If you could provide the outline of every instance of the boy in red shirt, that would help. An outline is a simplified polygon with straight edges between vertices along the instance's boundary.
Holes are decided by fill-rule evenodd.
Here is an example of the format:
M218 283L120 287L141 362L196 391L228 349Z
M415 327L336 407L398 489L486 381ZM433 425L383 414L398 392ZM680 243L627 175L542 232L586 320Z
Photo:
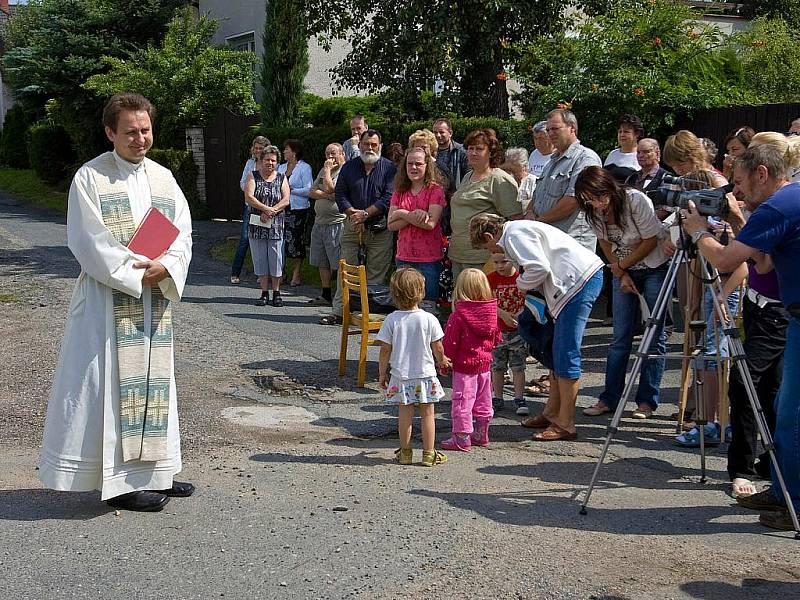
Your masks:
M498 303L497 311L499 327L504 340L492 351L492 367L493 407L496 412L503 407L503 393L505 373L511 367L514 389L514 402L517 415L528 415L529 411L524 398L526 359L528 355L527 346L517 332L517 317L524 308L525 294L515 285L519 273L504 254L493 254L494 271L487 275L491 290Z

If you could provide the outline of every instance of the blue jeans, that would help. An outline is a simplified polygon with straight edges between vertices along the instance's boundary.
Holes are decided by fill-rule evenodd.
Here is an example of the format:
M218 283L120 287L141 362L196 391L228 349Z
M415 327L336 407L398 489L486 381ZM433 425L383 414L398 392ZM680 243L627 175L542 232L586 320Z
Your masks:
M600 401L612 410L616 409L624 389L626 372L638 319L640 314L640 301L638 295L621 291L619 279L614 278L612 283L614 312L613 317L613 340L608 352L606 367L605 388L599 397ZM665 358L649 358L643 363L639 378L639 383L635 399L637 406L644 404L655 410L658 405L660 386L665 366ZM649 309L652 310L667 274L668 264L655 268L629 270L628 273L639 291L643 296ZM666 333L663 328L663 314L647 352L663 357L666 349Z
M437 301L439 294L439 277L442 266L440 261L434 262L411 262L396 260L396 266L398 269L402 267L410 267L419 271L425 277L425 300Z
M240 240L233 261L231 275L236 277L240 276L249 247L248 232L248 226L250 214L250 209L249 205L245 204L242 217L242 224L240 232Z
M775 402L776 423L774 436L776 457L788 491L796 511L800 511L800 324L796 318L790 318L787 334L781 387ZM781 497L782 492L773 468L772 479L772 491L777 497Z
M584 331L593 305L602 289L603 281L602 270L598 270L585 284L581 290L566 304L555 320L553 346L554 372L557 378L574 379L579 379L581 375L581 347Z

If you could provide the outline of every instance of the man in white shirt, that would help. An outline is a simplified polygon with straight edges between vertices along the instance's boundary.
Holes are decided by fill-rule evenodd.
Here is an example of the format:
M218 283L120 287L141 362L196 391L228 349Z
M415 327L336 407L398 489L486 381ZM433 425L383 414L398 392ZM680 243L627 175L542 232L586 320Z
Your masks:
M171 497L190 496L195 486L172 480L182 469L173 355L172 303L181 299L191 258L191 218L187 201L170 171L145 157L153 142L151 102L137 94L120 93L110 99L103 112L105 131L114 148L80 167L70 188L67 221L67 244L82 268L72 298L47 412L38 477L47 488L64 491L101 491L101 498L114 508L138 511L160 511ZM176 239L159 256L148 258L127 248L131 236L150 208L158 209L178 230Z

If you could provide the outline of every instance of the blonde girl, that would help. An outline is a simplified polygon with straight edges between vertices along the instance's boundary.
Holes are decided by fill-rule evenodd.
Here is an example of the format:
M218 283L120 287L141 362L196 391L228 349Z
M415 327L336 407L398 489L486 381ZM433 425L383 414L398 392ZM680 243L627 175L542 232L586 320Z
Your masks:
M441 443L444 450L469 451L472 445L489 446L488 428L493 416L491 372L492 349L503 340L497 321L497 302L493 297L486 275L477 268L466 268L458 276L453 294L454 310L448 321L444 338L444 353L452 361L453 379L451 412L453 433L451 437Z
M451 364L443 352L442 339L444 335L437 319L432 315L420 309L419 304L424 297L425 277L414 268L401 268L392 275L390 283L391 294L399 309L387 316L376 338L381 344L379 363L379 382L382 389L386 390L386 401L399 406L398 432L401 446L395 451L396 461L403 466L413 463L413 451L411 446L412 424L415 408L419 408L422 425L423 449L422 465L431 467L446 462L446 456L434 449L435 433L434 404L445 395L437 376L437 365L441 372L446 372Z

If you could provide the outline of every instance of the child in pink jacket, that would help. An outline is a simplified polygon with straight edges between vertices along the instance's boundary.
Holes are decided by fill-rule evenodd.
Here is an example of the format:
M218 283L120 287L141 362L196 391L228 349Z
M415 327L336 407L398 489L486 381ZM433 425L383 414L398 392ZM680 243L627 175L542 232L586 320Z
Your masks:
M497 302L493 297L486 275L478 269L470 268L459 273L453 294L454 310L447 323L443 342L445 355L451 359L453 372L451 415L453 435L440 444L443 449L454 451L469 451L472 444L485 447L489 444L488 427L493 416L491 372L492 350L503 339L497 321ZM473 429L473 416L477 425Z

